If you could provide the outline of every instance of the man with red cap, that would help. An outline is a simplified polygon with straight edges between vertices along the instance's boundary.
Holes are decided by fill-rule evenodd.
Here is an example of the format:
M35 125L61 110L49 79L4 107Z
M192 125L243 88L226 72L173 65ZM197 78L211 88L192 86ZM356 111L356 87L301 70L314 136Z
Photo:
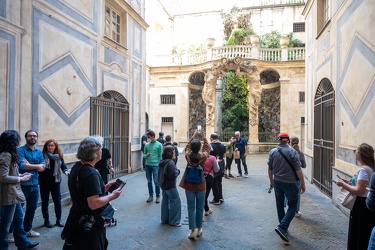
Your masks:
M276 204L278 216L279 224L275 230L282 240L289 242L287 234L290 223L294 217L297 208L298 192L305 193L305 184L298 152L294 149L288 146L289 136L286 132L281 132L278 137L279 143L278 147L271 150L268 159L268 174L270 182L270 186L274 188L275 192ZM284 202L285 196L288 201L288 209L285 214Z

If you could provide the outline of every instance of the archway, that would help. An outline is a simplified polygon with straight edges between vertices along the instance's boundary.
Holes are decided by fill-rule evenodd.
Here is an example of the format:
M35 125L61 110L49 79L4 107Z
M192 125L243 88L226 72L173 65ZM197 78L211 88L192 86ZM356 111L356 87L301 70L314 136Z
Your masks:
M112 158L113 166L115 169L115 174L111 177L114 178L127 174L130 166L130 158L129 123L129 105L126 99L119 93L115 91L105 91L97 97L92 97L90 100L90 135L101 135L104 139L104 145L110 150Z
M225 76L227 72L232 71L238 75L242 75L246 77L248 86L249 93L248 97L249 107L249 142L258 142L258 108L261 98L262 87L261 86L259 73L257 67L249 60L244 60L238 56L233 59L223 58L219 62L215 63L209 68L205 70L204 84L202 92L202 98L207 107L206 116L206 130L207 134L213 133L215 130L215 118L217 102L216 101L216 95L218 78Z
M259 142L277 142L277 135L280 130L280 80L279 82L280 77L279 73L273 69L266 69L260 73L260 80L262 88L262 92L261 99L259 106L259 115L258 136Z
M335 102L334 98L335 94L333 87L329 79L325 78L319 83L314 100L314 138L313 169L313 183L324 193L331 197L332 195L332 167L334 164L334 144L335 110L334 106Z
M199 124L204 129L206 129L206 105L202 98L202 90L205 83L205 73L201 71L197 71L192 73L189 77L189 99L188 97L189 103L189 123L188 134L187 138L191 138L191 137Z

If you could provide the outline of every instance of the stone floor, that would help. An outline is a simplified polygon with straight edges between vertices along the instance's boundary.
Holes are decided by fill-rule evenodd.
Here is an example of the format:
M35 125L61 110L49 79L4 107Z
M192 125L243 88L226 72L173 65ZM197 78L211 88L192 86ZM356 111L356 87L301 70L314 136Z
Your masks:
M247 159L249 170L249 178L223 179L223 186L225 202L220 205L211 205L213 213L205 218L203 225L203 235L196 241L187 239L188 232L187 211L184 189L179 189L182 202L182 226L178 228L160 224L160 204L145 202L148 197L147 182L143 171L121 177L127 184L124 189L121 197L113 202L116 209L117 226L107 228L107 237L109 241L109 249L346 249L346 243L348 224L348 217L332 203L331 199L324 195L314 186L308 183L306 193L301 196L301 210L302 216L293 220L289 229L290 243L283 242L274 230L277 224L274 192L268 194L269 183L267 175L267 155L249 155ZM32 239L40 242L39 249L62 249L63 242L60 238L61 228L55 227L49 229L42 226L43 219L38 209L34 222L34 230L41 233L41 237ZM186 163L184 156L180 154L178 168L183 170ZM68 213L70 206L69 204L63 207L64 220ZM232 165L233 173L236 177L237 172L236 167ZM50 213L53 214L53 206L50 205ZM9 249L16 249L13 243Z

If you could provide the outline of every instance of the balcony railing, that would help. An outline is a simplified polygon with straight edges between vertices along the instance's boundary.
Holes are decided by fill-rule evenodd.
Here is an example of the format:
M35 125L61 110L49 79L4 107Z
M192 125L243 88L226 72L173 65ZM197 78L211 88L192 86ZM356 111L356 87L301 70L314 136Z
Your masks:
M253 59L276 62L281 61L294 61L305 60L305 48L279 48L275 49L261 48L249 45L237 45L233 46L226 46L216 47L209 49L205 52L201 53L187 53L177 54L161 55L147 56L147 64L150 66L167 66L190 65L195 65L218 59L225 58L232 59L238 56L242 57L244 59Z
M254 7L265 6L284 5L290 5L305 4L305 0L251 0L253 1L248 1L248 3L246 3L247 7Z

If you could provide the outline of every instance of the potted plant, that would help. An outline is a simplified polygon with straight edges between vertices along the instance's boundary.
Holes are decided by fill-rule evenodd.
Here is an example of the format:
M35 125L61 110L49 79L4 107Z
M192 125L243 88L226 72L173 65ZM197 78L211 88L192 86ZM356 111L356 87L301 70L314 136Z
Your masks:
M290 41L290 38L287 36L281 36L280 38L280 42L281 48L287 48Z
M259 44L260 40L260 36L258 35L251 35L250 37L251 45L255 46L256 48Z

